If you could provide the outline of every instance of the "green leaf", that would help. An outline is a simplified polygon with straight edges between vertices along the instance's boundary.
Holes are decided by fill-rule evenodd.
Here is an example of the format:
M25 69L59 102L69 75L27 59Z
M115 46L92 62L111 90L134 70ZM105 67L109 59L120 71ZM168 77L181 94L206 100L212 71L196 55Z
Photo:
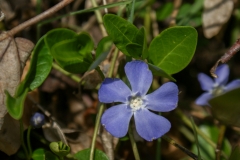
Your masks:
M211 106L213 116L217 119L224 124L234 126L240 127L240 97L239 99L240 92L240 88L233 90L226 93L222 95L216 97L210 100L209 103L212 107Z
M35 150L34 151L32 155L32 159L35 160L59 160L59 158L57 156L50 152L42 148L39 148Z
M100 42L98 44L96 51L96 58L94 62L92 63L88 70L90 71L90 70L94 69L104 60L105 60L110 50L110 48L112 45L112 41L110 37L108 36L103 38L102 38Z
M153 40L150 45L149 50L149 55L148 60L153 64L165 71L165 72L169 74L173 74L178 72L185 68L190 62L194 54L196 48L197 42L197 31L192 27L182 26L178 26L176 27L172 27L165 30L159 35L153 39Z
M157 20L161 21L165 19L170 16L170 15L172 12L174 7L172 2L167 2L169 3L166 3L163 5L158 9L157 9L156 13L157 17Z
M153 65L153 64L148 63L149 69L152 71L153 75L159 76L163 77L168 78L168 79L173 81L176 82L176 80L172 77L169 75L164 71L158 67Z
M24 92L18 97L16 98L12 97L8 92L9 91L5 91L6 97L6 104L8 112L13 118L17 120L21 119L23 113L24 107L24 101L29 90L27 89L29 88L25 88Z
M198 143L202 159L211 160L215 160L215 148L214 148L205 141L202 137L198 135ZM205 133L205 135L209 137L213 142L217 143L217 139L218 137L219 131L217 127L212 125L203 125L199 126L199 128L201 131ZM223 142L222 150L228 155L230 155L231 151L231 146L228 140L226 139L224 139ZM197 153L197 148L196 144L194 144L192 149L194 153Z
M110 47L112 46L112 39L108 36L103 38L102 38L98 44L96 51L96 58L100 56L102 54L107 51L110 51Z
M49 52L49 51L44 42L43 36L38 42L35 47L33 51L33 53L30 64L29 70L26 76L26 77L19 85L13 98L7 91L6 93L7 97L7 101L6 105L9 112L12 117L16 119L20 119L23 113L24 105L24 101L28 92L29 91L33 90L40 86L47 77L52 67L52 63L53 59Z
M106 14L103 18L104 25L109 35L118 49L124 53L125 55L134 57L137 54L135 53L128 53L126 46L131 43L135 43L139 44L136 41L136 37L139 31L133 24L122 18L118 16L110 14ZM137 39L139 39L138 37ZM143 37L142 38L143 40Z
M141 29L140 27L140 29L136 35L135 39L133 40L137 43L131 43L126 45L126 48L128 52L132 57L136 58L143 57L141 58L146 59L148 55L148 52L146 39L145 30L143 26Z
M84 150L77 152L74 157L78 159L76 160L89 160L90 156L90 149L84 149ZM94 154L94 160L109 160L109 159L104 152L103 152L99 150L95 149Z
M230 160L239 160L240 156L240 146L238 146L234 148L229 159Z
M93 42L89 35L87 33L83 32L78 35L76 33L76 36L71 38L71 39L55 42L54 46L49 45L51 44L51 40L49 40L49 36L45 38L45 42L47 43L50 48L51 52L51 54L57 62L59 65L61 67L67 71L73 73L82 73L86 71L87 71L93 60L92 58L91 51L93 50L94 46Z
M31 90L33 90L40 86L47 77L50 72L52 67L52 63L53 59L47 47L44 42L43 36L38 42L35 47L33 51L33 53L30 64L29 70L26 76L26 77L20 84L15 95L15 97L16 97L20 96L25 89L28 88Z
M59 29L54 29L50 31L46 34L45 33L44 40L49 50L51 50L52 46L59 42L66 40L69 40L74 38L78 35L73 31L68 29L62 28L57 28Z

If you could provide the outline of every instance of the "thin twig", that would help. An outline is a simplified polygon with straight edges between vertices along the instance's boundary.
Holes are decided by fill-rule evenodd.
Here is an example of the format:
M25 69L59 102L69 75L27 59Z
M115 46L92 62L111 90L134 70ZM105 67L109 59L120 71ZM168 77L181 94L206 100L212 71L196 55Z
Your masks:
M211 69L210 72L212 76L212 77L217 78L217 75L215 73L217 67L220 62L223 63L225 63L229 61L240 49L240 39L238 39L230 48L215 64Z
M51 8L45 11L39 15L32 18L27 21L26 21L10 30L10 31L7 32L9 33L5 35L7 36L3 36L0 38L0 42L1 41L9 36L13 36L17 33L28 27L41 21L46 18L51 16L58 11L70 3L74 1L75 0L64 0L60 2Z

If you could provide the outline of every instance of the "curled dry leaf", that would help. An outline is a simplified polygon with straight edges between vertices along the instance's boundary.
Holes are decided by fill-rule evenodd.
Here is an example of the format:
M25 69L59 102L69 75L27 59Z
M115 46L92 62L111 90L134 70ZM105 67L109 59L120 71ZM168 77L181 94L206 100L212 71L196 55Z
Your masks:
M33 49L34 45L32 42L26 39L22 38L15 38L15 39L7 35L7 32L3 32L5 33L0 34L0 69L1 67L0 74L0 130L3 123L4 117L7 112L7 110L5 104L5 97L4 90L6 90L13 96L17 87L17 86L20 82L21 77L23 69L32 49Z
M203 20L203 24L204 34L206 38L211 38L219 33L219 32L224 24L228 21L231 16L233 10L234 4L232 0L204 0L204 5Z

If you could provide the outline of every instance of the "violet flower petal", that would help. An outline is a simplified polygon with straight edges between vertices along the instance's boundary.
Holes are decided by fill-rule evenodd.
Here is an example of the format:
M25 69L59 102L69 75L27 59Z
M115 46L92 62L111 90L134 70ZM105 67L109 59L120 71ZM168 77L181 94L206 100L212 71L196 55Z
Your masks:
M137 61L132 61L127 63L125 66L125 72L128 79L131 85L132 91L134 94L138 93L141 95L145 95L149 89L152 82L153 77L152 72L148 69L148 65L146 63L142 61L136 60Z
M104 125L106 130L114 136L117 137L121 137L125 136L128 130L129 123L133 113L131 110L132 109L127 108L127 104L121 104L112 107L106 110L103 114L101 118L101 122L103 126Z
M127 100L127 96L128 98L131 94L131 91L127 85L121 80L116 78L115 79L111 78L106 78L103 82L100 88L98 93L99 99L100 102L104 103L121 102L125 103Z
M165 112L170 111L176 108L177 107L178 97L178 88L176 84L172 82L169 82L162 85L162 86L153 92L145 96L146 103L146 107L151 110L162 112Z
M219 66L218 66L216 70L216 73L218 77L215 79L215 82L219 85L223 85L227 84L229 75L229 66L227 64L223 64Z
M240 87L240 80L238 79L239 80L234 80L227 84L224 89L226 92Z
M208 100L212 98L212 94L208 92L207 92L205 93L204 93L197 98L195 102L197 105L204 106L209 105Z
M171 123L165 118L161 116L155 114L151 112L147 109L143 109L138 111L137 110L134 114L134 116L136 127L136 129L139 135L143 138L148 141L151 141L160 137L169 131L171 127Z
M211 88L212 88L214 83L213 79L210 78L210 77L203 73L199 73L198 76L198 80L200 83L202 90L207 91L211 90Z

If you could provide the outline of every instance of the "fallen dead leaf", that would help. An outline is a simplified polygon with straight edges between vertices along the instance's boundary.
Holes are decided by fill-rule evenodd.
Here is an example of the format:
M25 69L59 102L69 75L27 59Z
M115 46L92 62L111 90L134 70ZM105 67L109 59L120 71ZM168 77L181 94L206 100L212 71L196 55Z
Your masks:
M203 22L203 28L204 34L206 38L211 38L219 33L219 32L222 28L224 24L228 21L231 16L233 10L234 4L232 0L205 0L204 3Z
M19 148L21 143L20 142L20 123L16 120L12 118L8 113L4 118L5 123L2 126L2 128L0 132L0 150L4 152L9 155L16 153Z
M3 32L5 33L0 34L0 68L1 68L0 73L0 131L4 120L4 116L6 115L7 111L5 104L5 97L4 90L6 90L13 96L17 87L17 86L20 82L23 69L28 58L34 46L34 44L30 41L26 39L22 38L15 38L15 39L10 36L7 35L7 32ZM2 38L5 37L7 38Z

